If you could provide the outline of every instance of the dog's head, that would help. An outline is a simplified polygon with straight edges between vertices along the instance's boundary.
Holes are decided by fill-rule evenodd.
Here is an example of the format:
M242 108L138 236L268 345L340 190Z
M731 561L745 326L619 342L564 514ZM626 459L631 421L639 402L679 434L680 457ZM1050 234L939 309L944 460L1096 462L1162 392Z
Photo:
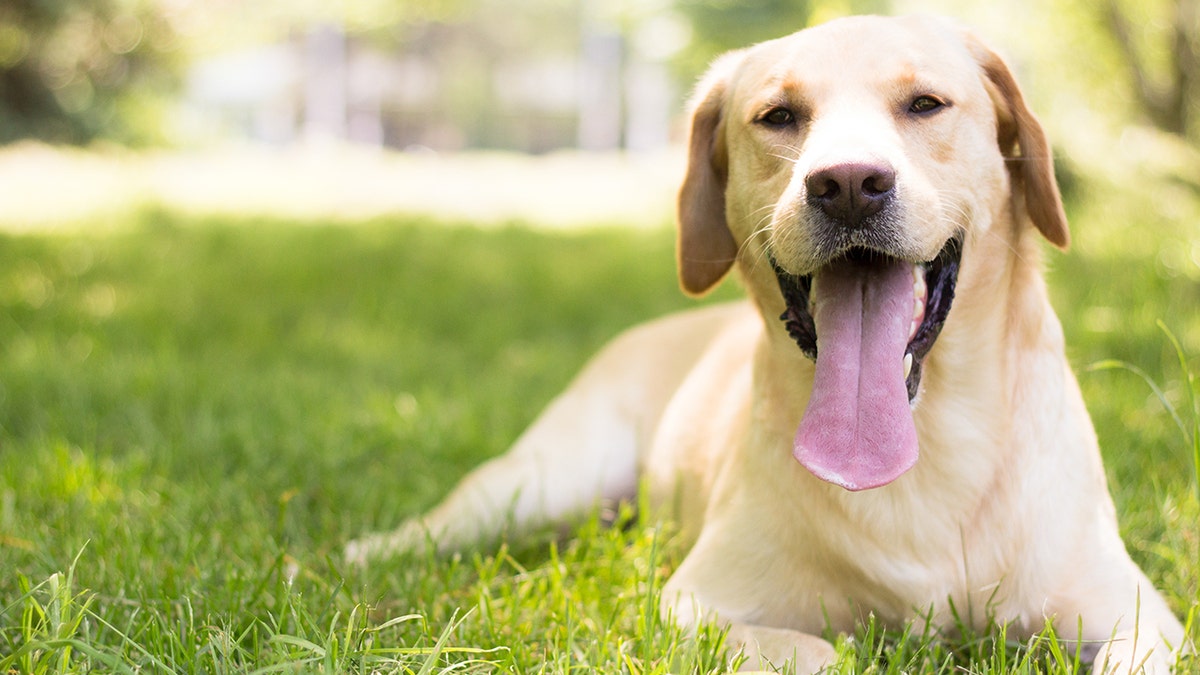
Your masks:
M1031 224L1052 242L1065 248L1069 238L1047 140L1004 62L969 33L943 20L926 17L854 17L833 22L721 57L702 81L694 100L688 167L679 202L679 265L682 287L692 295L707 292L737 262L760 306L784 308L785 326L802 351L816 362L812 396L796 439L796 457L817 476L851 489L872 488L894 480L917 460L917 442L910 407L919 392L922 366L950 311L964 250L983 238L998 238L1012 246Z

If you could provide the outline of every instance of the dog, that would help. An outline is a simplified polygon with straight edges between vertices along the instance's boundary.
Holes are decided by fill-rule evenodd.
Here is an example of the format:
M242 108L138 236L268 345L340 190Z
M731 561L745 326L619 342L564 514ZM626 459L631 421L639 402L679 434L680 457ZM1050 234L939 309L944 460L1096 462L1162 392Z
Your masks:
M680 622L719 621L752 668L792 665L798 673L815 673L836 660L823 630L849 631L870 612L889 626L917 620L953 632L957 620L985 630L991 621L1007 622L1011 635L1037 633L1050 618L1089 657L1098 672L1168 673L1186 638L1181 625L1121 542L1092 424L1064 354L1063 335L1040 274L1042 238L1065 250L1069 234L1047 139L1004 60L966 29L936 17L849 17L728 54L716 60L693 96L687 167L678 201L678 268L683 291L703 296L736 267L749 299L685 312L633 328L607 345L506 453L471 472L438 507L390 532L352 542L347 557L359 561L435 546L442 552L578 517L605 500L633 499L641 484L651 507L677 524L687 554L663 588L662 611Z

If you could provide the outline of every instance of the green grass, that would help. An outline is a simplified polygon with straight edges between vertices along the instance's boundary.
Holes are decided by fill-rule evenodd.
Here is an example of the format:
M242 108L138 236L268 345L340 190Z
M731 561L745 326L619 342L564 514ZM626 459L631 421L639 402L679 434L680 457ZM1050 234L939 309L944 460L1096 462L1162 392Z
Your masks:
M343 226L258 220L207 219L148 209L105 233L0 235L0 672L542 672L717 673L730 665L716 630L689 637L658 618L653 596L679 558L668 532L622 508L609 528L595 518L564 541L545 536L447 560L410 558L360 571L341 564L340 549L348 539L428 507L470 467L503 449L597 347L627 325L690 304L675 290L671 232L604 230L554 235L519 227L487 230L404 217ZM1181 617L1200 608L1200 520L1190 446L1146 384L1126 371L1100 371L1080 375L1105 448L1126 541ZM1187 420L1186 380L1172 346L1154 322L1162 317L1193 355L1200 340L1195 280L1145 263L1145 251L1093 244L1083 234L1076 254L1055 259L1052 282L1065 322L1075 365L1121 358L1149 372ZM1033 640L1013 641L1001 631L953 637L889 630L870 622L841 643L841 672L1010 672L1071 671L1050 630ZM1104 231L1103 242L1138 236Z

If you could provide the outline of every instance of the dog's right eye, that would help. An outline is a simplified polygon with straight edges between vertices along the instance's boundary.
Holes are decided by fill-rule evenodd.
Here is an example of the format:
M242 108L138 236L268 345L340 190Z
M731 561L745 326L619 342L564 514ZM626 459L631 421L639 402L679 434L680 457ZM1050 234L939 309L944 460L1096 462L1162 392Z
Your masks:
M789 109L781 107L777 107L769 110L759 118L759 121L767 125L775 127L781 127L791 125L795 120L795 116Z

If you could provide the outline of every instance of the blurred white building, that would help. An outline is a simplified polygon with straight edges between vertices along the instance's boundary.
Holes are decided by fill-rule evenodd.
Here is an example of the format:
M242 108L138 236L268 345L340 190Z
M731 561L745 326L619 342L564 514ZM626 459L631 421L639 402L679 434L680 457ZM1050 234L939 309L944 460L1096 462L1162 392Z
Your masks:
M681 95L666 62L687 38L681 22L661 16L645 19L624 32L590 16L582 2L568 33L524 47L513 32L487 25L487 19L411 27L393 40L351 35L332 25L318 25L285 43L244 50L201 61L188 73L187 104L191 126L206 138L233 137L276 144L333 140L404 149L425 148L440 151L483 148L539 153L562 148L652 150L668 145Z

